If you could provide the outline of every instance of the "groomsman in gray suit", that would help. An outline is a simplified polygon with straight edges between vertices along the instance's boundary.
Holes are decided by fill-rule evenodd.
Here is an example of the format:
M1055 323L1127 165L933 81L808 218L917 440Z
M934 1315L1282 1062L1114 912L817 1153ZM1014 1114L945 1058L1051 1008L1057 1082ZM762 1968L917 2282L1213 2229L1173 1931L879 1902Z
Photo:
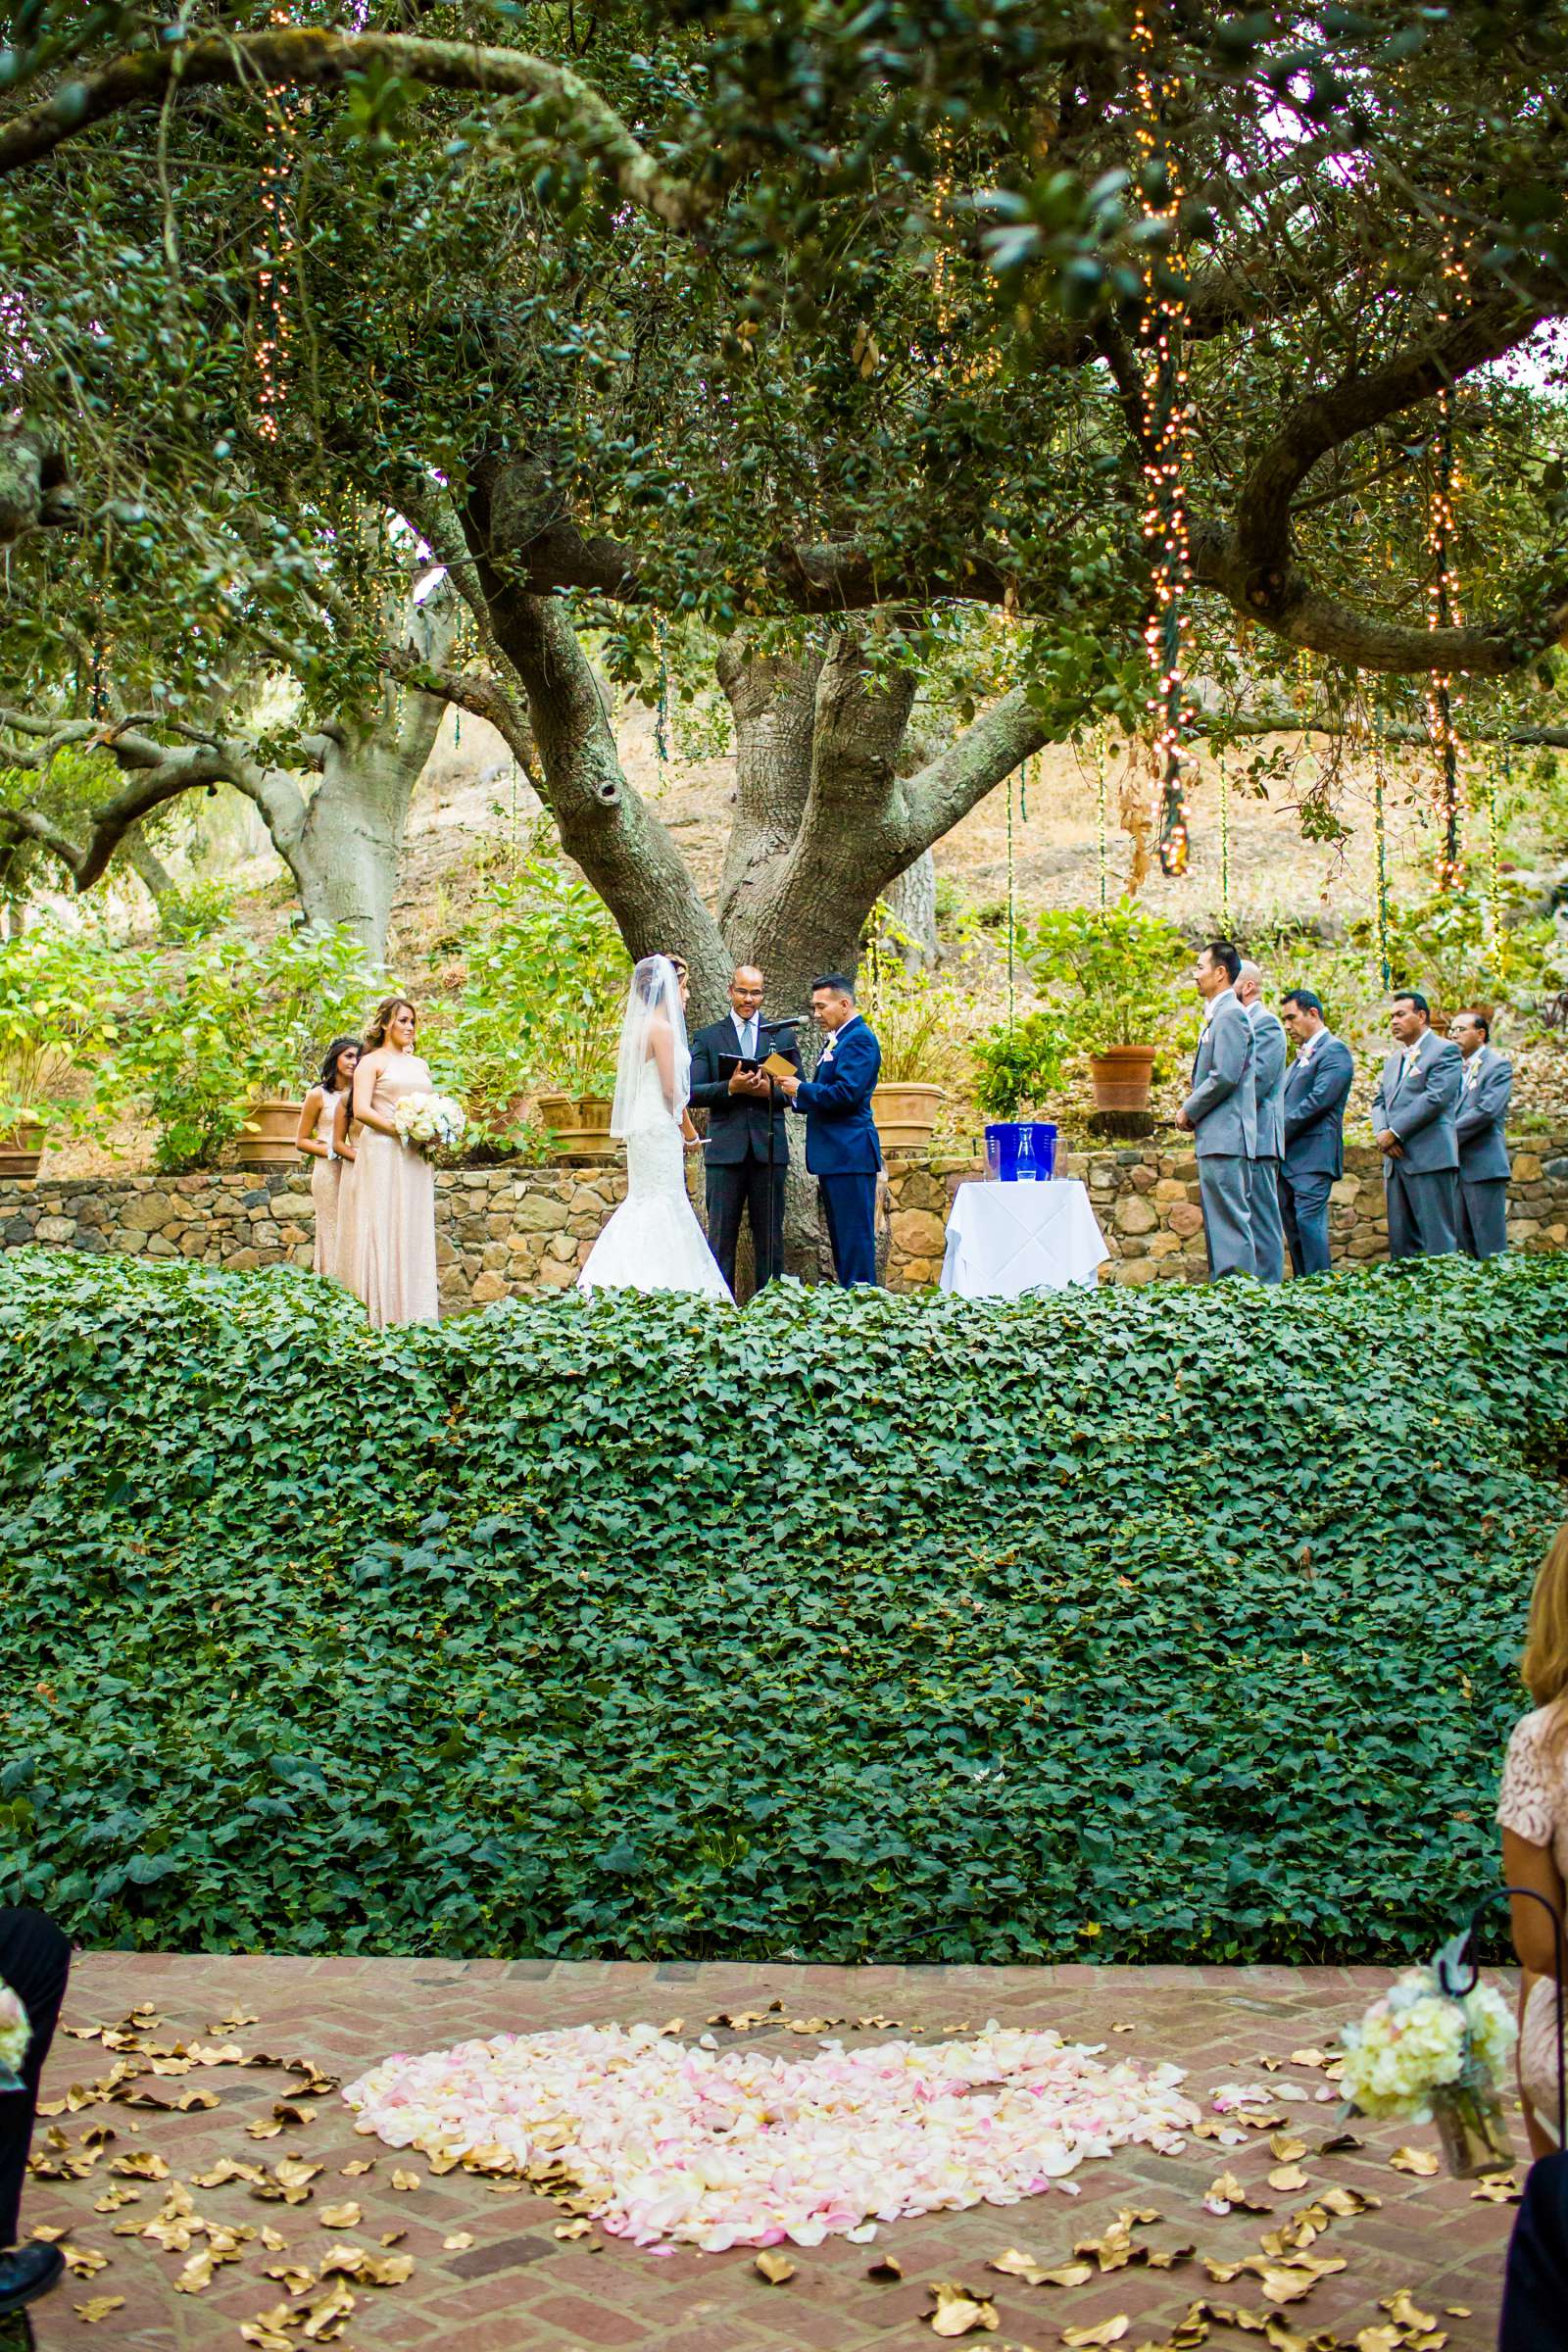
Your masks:
M1353 1060L1349 1049L1327 1029L1321 1000L1312 992L1300 988L1285 993L1282 1015L1298 1049L1286 1076L1284 1098L1285 1140L1281 1186L1282 1216L1295 1276L1328 1272L1330 1266L1329 1206L1332 1184L1344 1174L1344 1113L1353 1078Z
M1243 959L1234 993L1249 1016L1253 1032L1253 1083L1255 1145L1249 1171L1250 1216L1258 1279L1276 1285L1284 1279L1284 1241L1280 1198L1280 1173L1284 1151L1284 1089L1287 1050L1285 1031L1278 1017L1262 1002L1262 972L1254 961Z
M1251 1023L1233 991L1242 960L1233 944L1216 940L1199 951L1193 982L1205 1003L1203 1027L1193 1068L1191 1091L1176 1118L1177 1126L1195 1135L1206 1249L1211 1279L1257 1272L1249 1202L1249 1166L1257 1143L1252 1082L1253 1037Z
M1461 1250L1480 1260L1504 1252L1506 1246L1507 1186L1511 1168L1505 1143L1505 1121L1512 1084L1512 1063L1490 1047L1490 1020L1477 1010L1455 1014L1449 1032L1463 1058L1462 1094L1456 1123L1459 1163L1458 1236Z
M1457 1250L1457 1146L1455 1119L1462 1090L1462 1060L1457 1046L1431 1031L1428 1001L1416 991L1401 991L1392 1001L1391 1027L1399 1049L1386 1058L1373 1103L1372 1124L1383 1158L1391 1260Z

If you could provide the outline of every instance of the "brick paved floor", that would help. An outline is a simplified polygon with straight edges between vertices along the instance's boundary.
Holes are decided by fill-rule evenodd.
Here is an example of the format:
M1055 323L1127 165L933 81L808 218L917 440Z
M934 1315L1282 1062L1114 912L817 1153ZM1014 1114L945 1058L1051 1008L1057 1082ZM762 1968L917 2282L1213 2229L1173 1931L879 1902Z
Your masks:
M1377 2209L1334 2222L1312 2250L1348 2263L1275 2319L1317 2346L1391 2324L1382 2303L1407 2288L1456 2352L1492 2345L1510 2206L1476 2199L1468 2185L1390 2168L1400 2141L1435 2148L1432 2132L1360 2126L1360 2151L1320 2156L1336 2108L1311 2096L1279 2104L1290 2129L1308 2143L1306 2190L1273 2191L1267 2132L1238 2149L1195 2139L1175 2158L1138 2149L1080 2169L1078 2193L884 2226L870 2247L839 2241L793 2254L795 2277L776 2286L757 2277L750 2253L662 2259L600 2237L560 2238L561 2210L527 2191L503 2193L461 2170L442 2177L357 2134L335 2094L302 2094L300 2077L226 2064L140 2079L135 2091L164 2100L212 2091L219 2103L182 2112L99 2102L51 2119L72 2152L111 2129L88 2178L30 2180L23 2227L56 2229L105 2266L70 2279L32 2315L39 2352L113 2345L116 2352L235 2352L242 2326L287 2298L288 2284L263 2276L269 2262L314 2266L348 2242L381 2254L384 2232L415 2262L406 2283L349 2287L355 2302L335 2339L339 2352L912 2352L930 2341L928 2280L960 2279L993 2296L1001 2327L967 2342L1055 2352L1063 2330L1129 2317L1124 2352L1159 2344L1197 2299L1268 2311L1255 2278L1212 2284L1200 2259L1257 2253L1260 2234L1336 2182L1380 2198ZM580 2022L683 2019L693 2034L716 2012L784 2002L787 2016L890 2016L930 2035L988 2020L1043 2026L1143 2060L1182 2063L1195 2096L1225 2081L1259 2080L1262 2054L1285 2062L1271 2080L1316 2093L1322 2073L1288 2060L1294 2049L1324 2046L1386 1980L1373 1970L928 1969L190 1958L100 1954L78 1960L65 2018L72 2025L115 2024L140 2003L158 2012L157 2042L202 2034L236 2013L256 2019L231 2031L245 2051L305 2058L344 2079L386 2050ZM1163 2219L1142 2233L1156 2247L1196 2243L1199 2257L1171 2270L1120 2269L1074 2287L1029 2286L984 2268L1009 2246L1057 2265L1126 2205L1157 2209ZM287 2253L265 2250L257 2237L199 2293L173 2291L191 2252L128 2233L155 2217L172 2183L186 2184L201 2217L278 2232ZM190 2187L223 2159L275 2164L285 2154L322 2167L305 2203L259 2202L244 2180ZM100 2042L60 2036L45 2086L46 2100L102 2078L112 2060ZM1208 2183L1228 2166L1273 2212L1212 2217L1200 2203ZM316 2112L260 2143L245 2129L291 2095ZM140 2180L112 2169L130 2150L164 2160L169 2177ZM322 2211L350 2198L363 2209L360 2227L326 2230ZM1222 2350L1270 2340L1216 2324L1210 2340ZM891 2253L903 2279L875 2280L867 2269ZM114 2296L120 2304L94 2324L74 2312ZM815 2044L783 2029L771 2037L797 2055ZM1363 2352L1395 2352L1398 2331L1363 2340ZM137 2199L100 2213L107 2191L128 2189ZM398 2167L419 2176L413 2192L392 2187Z

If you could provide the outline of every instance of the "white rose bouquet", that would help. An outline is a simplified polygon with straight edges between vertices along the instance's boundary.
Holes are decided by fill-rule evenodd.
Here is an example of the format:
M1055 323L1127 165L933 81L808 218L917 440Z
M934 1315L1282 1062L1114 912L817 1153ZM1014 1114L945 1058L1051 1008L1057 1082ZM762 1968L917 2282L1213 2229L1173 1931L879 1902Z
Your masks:
M456 1149L464 1139L469 1125L463 1105L454 1098L437 1094L403 1098L393 1110L393 1124L401 1141L427 1155L435 1151Z
M0 1978L0 2091L22 2088L20 2071L31 2038L30 2022L20 1995Z
M1346 2053L1340 2084L1348 2109L1373 2119L1435 2120L1450 2173L1457 2178L1476 2178L1510 2167L1513 2158L1495 2080L1518 2037L1513 2016L1500 1994L1465 1966L1466 1936L1446 1946L1429 1966L1408 1971L1342 2035Z

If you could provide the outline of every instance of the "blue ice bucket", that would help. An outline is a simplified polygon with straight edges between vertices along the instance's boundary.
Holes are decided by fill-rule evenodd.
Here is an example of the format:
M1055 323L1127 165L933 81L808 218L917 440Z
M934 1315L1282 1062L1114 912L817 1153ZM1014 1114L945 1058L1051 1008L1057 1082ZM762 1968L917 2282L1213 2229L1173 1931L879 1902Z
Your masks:
M989 1171L994 1179L1009 1183L1033 1173L1028 1165L1020 1169L1020 1149L1029 1130L1023 1122L1007 1121L987 1124L985 1131L986 1152Z
M1054 1177L1057 1139L1057 1127L1054 1123L1033 1122L1032 1127L1034 1153L1034 1175L1038 1181L1047 1181Z

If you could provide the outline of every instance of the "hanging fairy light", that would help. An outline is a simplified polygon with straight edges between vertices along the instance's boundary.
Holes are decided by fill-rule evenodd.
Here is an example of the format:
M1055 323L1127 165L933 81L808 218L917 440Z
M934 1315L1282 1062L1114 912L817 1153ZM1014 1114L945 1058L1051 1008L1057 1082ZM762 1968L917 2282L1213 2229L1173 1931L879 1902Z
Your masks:
M655 745L658 763L662 769L669 760L668 720L668 692L669 682L666 630L661 617L656 623L659 652L659 669L655 731Z
M1172 234L1162 262L1156 257L1146 266L1142 345L1145 437L1143 533L1151 560L1151 598L1145 639L1152 678L1149 707L1157 797L1157 855L1164 874L1177 877L1187 871L1191 847L1187 780L1191 759L1186 747L1194 716L1184 684L1188 659L1192 566L1185 478L1193 419L1183 350L1186 282L1178 273L1175 237L1182 200L1181 185L1161 129L1162 110L1175 95L1176 83L1155 72L1155 38L1144 6L1137 8L1133 25L1138 110L1135 133L1143 159L1146 219L1166 222Z
M1015 1022L1016 902L1014 828L1014 770L1007 778L1006 820L1006 981L1007 1028L1009 1041L1013 1033Z
M1385 733L1381 712L1375 730L1374 770L1374 824L1376 896L1375 918L1375 943L1379 963L1382 987L1386 992L1392 984L1392 968L1389 948L1389 912Z
M1104 911L1108 902L1107 846L1106 741L1106 731L1102 722L1096 730L1097 824L1097 863L1100 908Z
M1221 744L1218 754L1220 800L1220 845L1221 929L1229 937L1232 928L1230 894L1230 801L1228 768L1225 745Z
M1460 612L1451 552L1454 532L1453 494L1456 479L1451 387L1446 386L1438 393L1433 474L1429 504L1428 538L1431 574L1428 598L1429 628L1436 630L1459 626ZM1466 878L1461 849L1461 792L1458 736L1454 716L1457 700L1449 673L1434 670L1429 675L1427 694L1428 732L1438 769L1438 809L1442 836L1434 870L1440 891L1459 890ZM1440 322L1448 319L1448 296L1456 283L1466 282L1462 259L1450 244L1444 257Z
M1486 918L1489 944L1499 980L1506 976L1508 961L1508 935L1502 920L1496 760L1488 760L1486 772L1486 805L1488 823L1488 866L1486 904ZM1505 742L1501 751L1501 774L1505 792L1511 788L1511 764L1509 748Z
M294 155L293 126L299 110L310 102L301 93L270 87L267 95L282 125L277 147L261 167L261 202L266 249L256 274L258 324L254 355L258 378L258 431L262 438L275 443L280 436L282 408L289 376L291 326L286 294L288 272L286 259L292 236ZM275 6L270 12L270 23L277 27L289 23L289 11Z

